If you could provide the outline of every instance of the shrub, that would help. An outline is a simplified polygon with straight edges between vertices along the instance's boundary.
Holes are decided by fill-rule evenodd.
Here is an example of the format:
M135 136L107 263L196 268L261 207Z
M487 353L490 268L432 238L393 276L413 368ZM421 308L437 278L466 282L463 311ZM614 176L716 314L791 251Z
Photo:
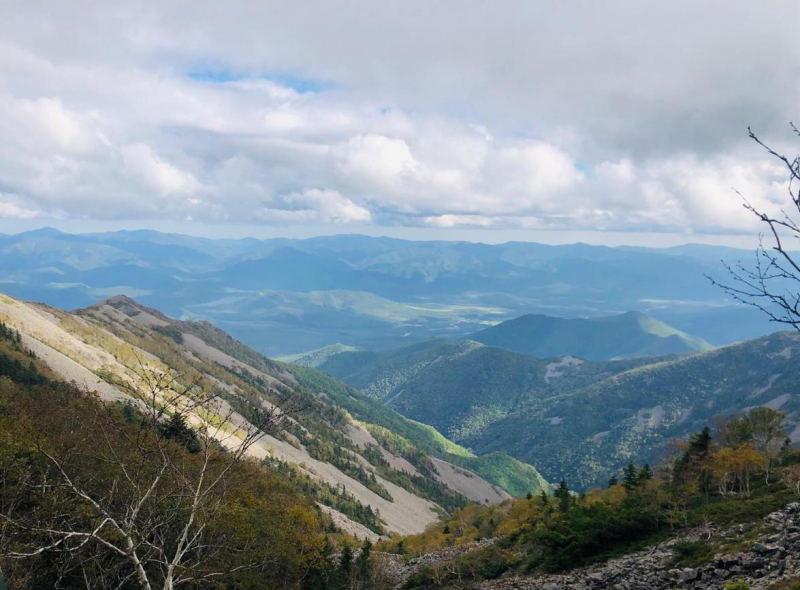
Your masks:
M706 541L701 540L695 541L681 541L676 543L673 547L673 556L670 562L670 567L693 567L707 562L713 557L714 553L713 547Z

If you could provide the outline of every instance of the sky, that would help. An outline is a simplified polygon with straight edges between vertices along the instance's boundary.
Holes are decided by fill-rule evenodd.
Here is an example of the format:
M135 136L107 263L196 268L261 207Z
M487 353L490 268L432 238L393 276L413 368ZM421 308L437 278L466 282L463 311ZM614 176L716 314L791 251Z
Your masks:
M775 149L793 156L800 144L789 125L800 107L800 51L794 28L800 20L800 3L733 1L476 2L424 0L249 2L8 2L0 22L0 233L52 225L72 232L145 227L209 236L299 236L350 233L433 239L576 241L670 245L687 241L741 245L758 232L758 223L742 207L739 192L760 209L775 213L788 203L786 170L747 137L748 125Z

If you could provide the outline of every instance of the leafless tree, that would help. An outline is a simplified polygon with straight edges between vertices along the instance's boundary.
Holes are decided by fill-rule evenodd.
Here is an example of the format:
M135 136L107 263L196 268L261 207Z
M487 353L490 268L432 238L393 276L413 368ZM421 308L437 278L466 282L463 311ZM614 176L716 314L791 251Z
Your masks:
M766 236L760 233L755 264L751 267L740 262L732 265L723 262L730 276L728 282L720 282L709 276L712 282L740 302L757 308L767 314L771 321L790 326L800 332L800 255L792 251L791 244L800 245L800 229L798 223L800 212L800 155L791 158L779 153L764 143L748 128L749 137L785 166L789 178L788 189L790 205L782 210L780 215L772 215L755 207L747 198L739 193L743 200L743 206L766 225ZM793 133L800 136L800 130L792 123Z
M209 532L210 524L225 505L232 473L264 434L276 430L286 415L274 407L253 408L245 421L228 404L196 382L182 383L180 375L153 367L140 359L135 378L119 385L128 393L136 427L132 428L118 408L107 404L95 404L94 415L74 418L92 422L84 425L85 441L63 447L49 443L35 433L30 436L48 471L40 478L31 478L30 485L47 486L80 507L80 511L54 510L41 514L10 510L0 515L6 526L46 540L34 549L7 553L4 557L21 559L49 552L59 552L72 567L83 569L87 588L95 587L97 572L113 572L114 586L106 579L100 586L170 590L188 583L215 579L233 572L209 569L210 558L229 548ZM165 425L176 418L192 427L199 447L192 456L169 436ZM235 568L258 567L259 563L238 564ZM89 569L96 578L89 580Z

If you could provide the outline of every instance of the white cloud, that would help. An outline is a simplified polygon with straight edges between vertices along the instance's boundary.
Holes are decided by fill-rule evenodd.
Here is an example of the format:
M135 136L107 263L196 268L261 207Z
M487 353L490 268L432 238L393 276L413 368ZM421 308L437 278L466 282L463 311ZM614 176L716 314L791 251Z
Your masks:
M45 9L29 2L0 23L0 189L16 199L0 199L0 215L116 219L188 219L205 223L232 222L403 225L439 229L465 227L752 232L753 224L732 189L736 188L760 207L774 209L785 196L785 174L746 138L745 127L751 122L783 148L782 126L799 103L800 55L792 24L797 11L785 6L727 2L724 10L689 2L649 7L613 0L611 6L535 5L514 1L501 13L488 6L453 11L455 4L427 5L422 21L416 0L393 7L389 19L383 6L362 7L356 20L347 5L335 1L315 8L319 18L309 22L305 12L279 3L238 3L226 8L200 0L188 11L153 2L147 10L111 8L103 4L63 3ZM219 77L190 75L205 68L219 72Z
M19 219L33 219L39 216L41 212L33 209L29 209L19 205L16 198L11 195L6 195L0 192L0 217Z
M148 146L143 144L126 145L120 150L125 171L135 177L147 187L156 191L160 196L165 196L177 194L182 195L191 195L198 191L201 185L194 176L165 161Z
M426 225L439 228L451 228L460 226L477 227L490 227L502 221L501 218L478 215L458 215L446 214L444 215L426 217L423 220Z
M368 209L357 204L334 190L311 189L300 193L290 193L279 198L276 203L283 207L268 207L261 209L258 213L259 218L264 221L273 223L280 222L304 223L345 224L367 224L372 222L372 214Z

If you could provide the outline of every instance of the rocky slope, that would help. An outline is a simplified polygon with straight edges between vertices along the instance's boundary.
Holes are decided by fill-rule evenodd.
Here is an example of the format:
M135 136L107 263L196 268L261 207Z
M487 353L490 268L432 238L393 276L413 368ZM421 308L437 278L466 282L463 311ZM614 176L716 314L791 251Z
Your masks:
M722 529L703 527L684 532L656 545L600 564L584 567L562 574L513 575L479 583L466 582L460 587L500 590L664 590L678 588L701 590L722 590L727 582L744 581L754 590L764 590L780 580L800 579L800 504L794 503L766 517L761 525L757 523ZM442 566L459 556L492 544L497 539L489 539L409 559L389 554L381 555L383 569L399 589L420 568ZM701 564L690 567L677 565L675 548L679 543L702 540L716 548L716 552Z
M705 528L698 529L642 551L630 554L598 566L587 567L564 575L548 575L512 578L485 583L482 587L500 590L604 590L608 589L631 590L665 590L675 588L690 588L698 590L722 590L728 581L740 580L749 584L753 590L763 590L779 580L796 578L800 573L800 503L787 505L784 510L770 514L764 521L764 532L756 542L747 542L747 527L740 525L732 529L718 531ZM674 546L681 541L692 541L700 538L725 544L745 543L751 546L749 550L714 555L710 560L696 567L671 567L670 562L674 557Z
M303 410L292 417L284 431L265 437L250 452L256 460L268 459L292 465L297 477L311 478L323 499L339 498L332 504L345 511L324 507L341 526L360 537L376 538L381 531L405 534L419 532L438 518L445 506L462 504L470 500L485 503L501 501L510 495L464 466L456 467L446 460L454 450L461 461L472 461L470 453L422 429L429 438L443 447L435 458L406 440L408 459L371 434L384 418L388 427L395 421L411 433L421 430L407 420L381 407L369 414L380 419L378 424L363 422L357 418L374 404L360 393L337 383L338 391L315 386L312 373L293 374L293 368L269 360L209 324L177 321L124 297L115 297L74 314L0 295L0 320L21 332L24 343L62 379L72 381L110 401L126 399L126 388L141 386L140 370L165 371L201 382L202 386L215 392L235 410L246 400L278 405L288 412L291 408L283 404L302 404ZM332 402L333 396L350 406L347 410ZM362 517L366 507L373 512L370 518ZM433 442L425 442L429 449L437 448ZM247 421L240 413L235 419Z

